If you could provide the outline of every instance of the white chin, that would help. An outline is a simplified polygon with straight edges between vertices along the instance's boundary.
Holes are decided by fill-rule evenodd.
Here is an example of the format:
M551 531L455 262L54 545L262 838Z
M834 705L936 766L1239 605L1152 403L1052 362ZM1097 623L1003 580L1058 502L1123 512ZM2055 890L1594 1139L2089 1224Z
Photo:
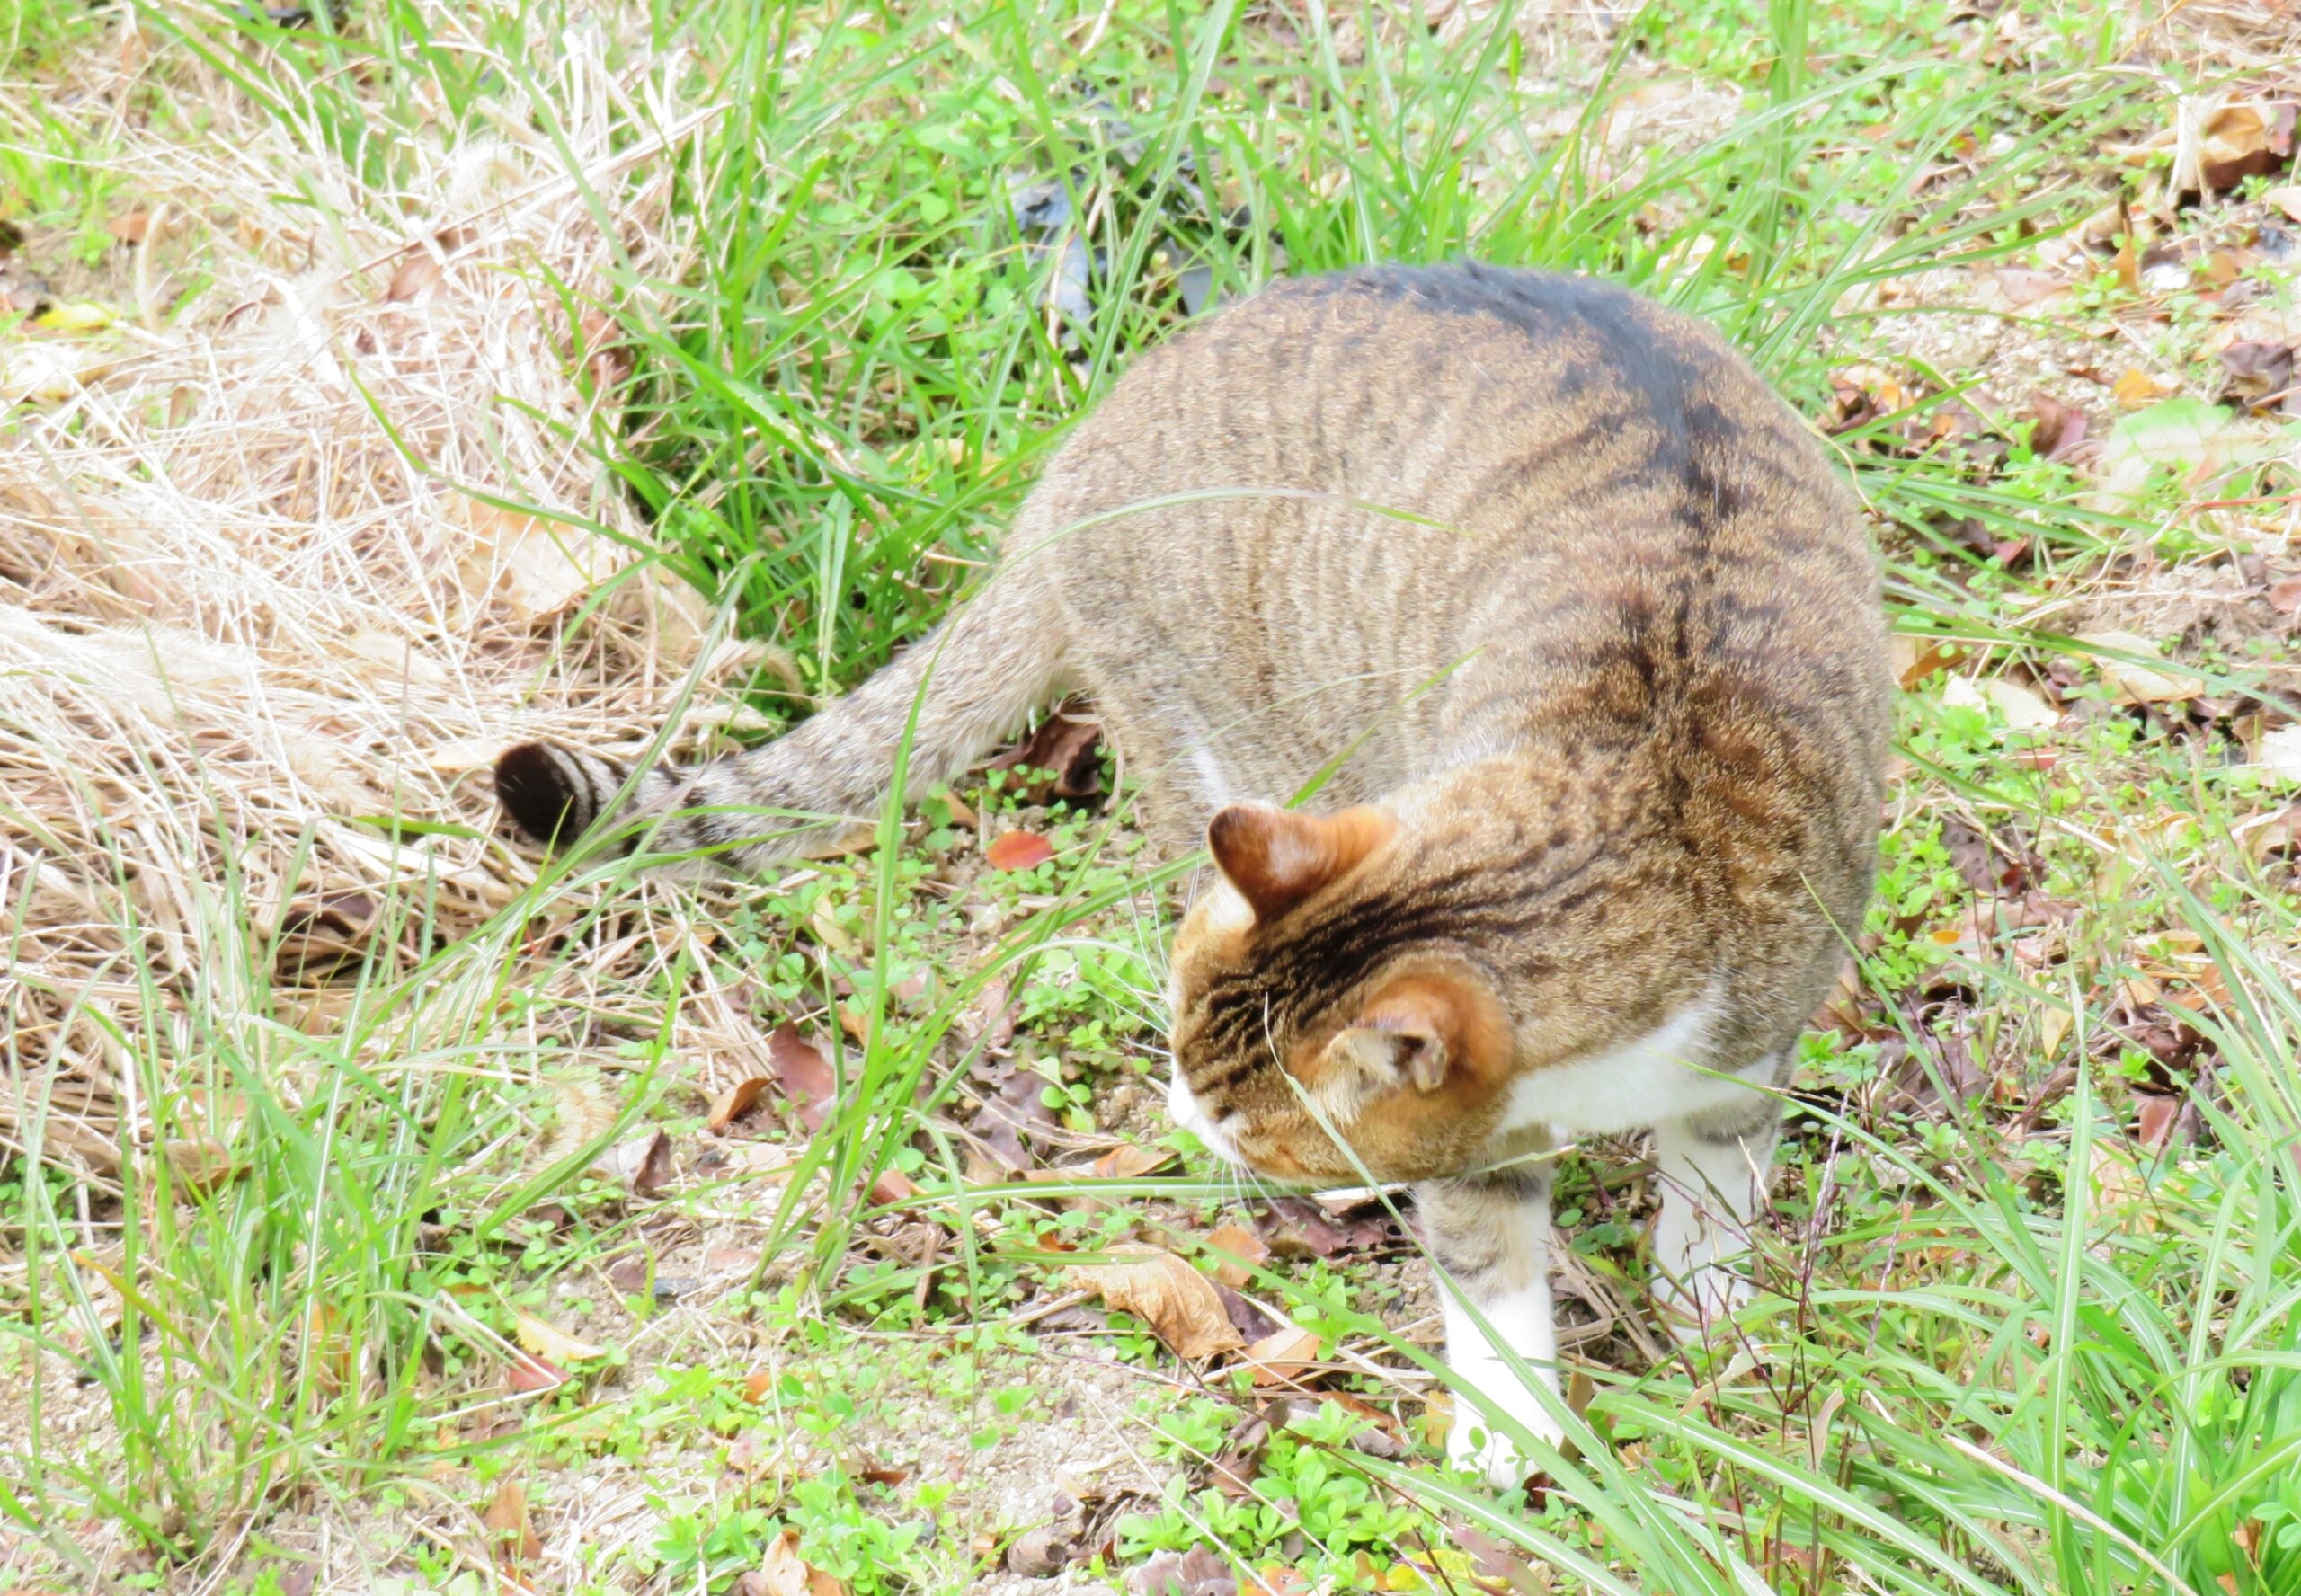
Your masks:
M1170 1079L1168 1104L1170 1116L1178 1126L1195 1135L1211 1150L1233 1164L1243 1164L1230 1139L1200 1106L1178 1069Z

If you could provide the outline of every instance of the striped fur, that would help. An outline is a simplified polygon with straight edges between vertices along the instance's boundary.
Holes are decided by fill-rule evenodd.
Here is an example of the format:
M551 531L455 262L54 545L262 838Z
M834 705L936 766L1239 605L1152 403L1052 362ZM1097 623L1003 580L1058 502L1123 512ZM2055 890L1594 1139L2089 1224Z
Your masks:
M703 769L644 775L628 815L604 813L626 774L604 759L529 747L506 754L498 779L514 820L546 836L634 818L657 827L657 847L709 849L753 866L802 848L825 819L872 812L915 705L911 786L950 776L1064 688L1092 693L1164 846L1182 851L1210 833L1217 870L1178 929L1172 964L1177 1111L1219 1148L1267 1174L1304 1180L1437 1181L1425 1204L1436 1256L1522 1325L1536 1303L1547 1207L1533 1185L1479 1195L1472 1172L1590 1125L1546 1122L1542 1080L1558 1080L1560 1117L1659 1126L1680 1166L1661 1229L1665 1276L1709 1272L1751 1208L1773 1134L1762 1088L1829 984L1870 888L1888 695L1877 573L1859 514L1812 435L1707 325L1590 281L1469 266L1369 269L1277 285L1142 357L1055 456L1008 535L1000 572L938 634L779 741ZM1521 1455L1481 1431L1457 1453L1503 1478ZM1313 815L1270 808L1323 776ZM1548 1423L1522 1391L1505 1416L1526 1431ZM1523 1245L1480 1264L1513 1223Z

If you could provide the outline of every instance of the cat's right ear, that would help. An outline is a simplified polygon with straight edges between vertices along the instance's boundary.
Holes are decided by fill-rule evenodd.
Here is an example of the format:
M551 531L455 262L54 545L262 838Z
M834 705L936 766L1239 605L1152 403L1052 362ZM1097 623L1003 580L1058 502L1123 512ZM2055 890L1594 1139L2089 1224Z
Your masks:
M1239 804L1222 809L1209 824L1207 841L1215 865L1262 921L1276 918L1358 866L1396 831L1398 820L1389 811L1374 806L1358 806L1328 816L1311 815L1264 804Z

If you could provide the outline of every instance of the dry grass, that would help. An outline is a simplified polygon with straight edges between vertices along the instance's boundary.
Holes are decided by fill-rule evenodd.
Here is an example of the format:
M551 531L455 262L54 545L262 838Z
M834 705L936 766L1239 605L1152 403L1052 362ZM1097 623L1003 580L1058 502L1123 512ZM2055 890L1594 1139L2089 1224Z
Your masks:
M328 941L365 936L390 889L417 885L432 897L435 929L452 935L514 899L530 869L493 841L486 760L509 736L554 735L609 746L644 742L681 681L723 685L748 652L714 638L693 591L644 569L593 592L630 562L631 511L578 441L598 422L555 279L587 301L609 298L611 270L676 276L678 247L660 226L690 115L653 144L610 151L608 107L652 90L648 75L610 75L597 33L572 32L554 87L582 186L519 103L503 104L492 141L422 150L407 192L378 191L264 119L223 82L177 64L170 92L212 112L218 136L202 149L119 127L154 227L138 271L143 324L60 405L21 414L0 470L0 889L13 927L0 1004L10 1076L0 1126L18 1148L36 1124L48 1157L99 1177L145 1134L125 1086L131 1059L199 1044L186 1011L253 1015L269 1000L234 984L323 961ZM81 59L78 92L124 106L145 64L132 49ZM387 815L471 829L400 840L355 817ZM194 271L216 279L180 324L168 302ZM301 173L324 218L295 195L286 173ZM614 237L594 226L594 197L617 221Z

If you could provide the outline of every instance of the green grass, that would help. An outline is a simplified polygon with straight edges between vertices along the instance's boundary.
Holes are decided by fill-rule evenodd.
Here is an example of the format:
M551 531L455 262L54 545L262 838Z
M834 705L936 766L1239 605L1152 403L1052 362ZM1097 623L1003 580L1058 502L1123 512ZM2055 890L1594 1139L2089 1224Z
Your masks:
M1060 1213L967 1182L935 1118L958 1084L982 996L1008 982L1052 1098L1084 1124L1099 1095L1156 1075L1160 926L1126 826L1096 812L1046 815L991 793L989 821L1047 830L1054 861L946 893L932 871L963 845L948 809L884 817L877 852L726 905L714 935L589 973L634 907L623 864L571 859L478 934L362 984L318 1035L241 937L211 929L185 1037L105 1015L152 1135L122 1146L117 1192L31 1167L6 1192L28 1268L10 1330L72 1361L106 1397L119 1446L12 1459L0 1512L84 1572L73 1528L116 1519L164 1570L262 1572L240 1536L303 1493L403 1503L434 1465L473 1481L683 1446L657 1485L653 1533L594 1588L723 1589L785 1528L857 1591L963 1589L978 1562L946 1496L844 1470L706 1490L733 1438L832 1433L916 1385L1000 1428L1024 1425L1037 1335L999 1321L1146 1210L1183 1236L1222 1211L1213 1175L1031 1188ZM2232 822L2278 801L2219 725L2142 720L2094 687L2101 652L2018 619L2146 544L2177 562L2229 552L2171 477L2128 511L2084 508L2079 479L2016 450L2005 469L1887 446L1900 415L1839 439L1884 533L1898 624L1967 642L1987 675L2072 661L2085 721L2042 772L1999 713L1946 698L1940 676L1905 695L1903 784L1864 968L1871 1029L1817 1036L1756 1302L1714 1352L1602 1368L1538 1507L1451 1479L1425 1450L1360 1450L1364 1418L1329 1406L1282 1423L1251 1499L1177 1488L1118 1524L1119 1562L1211 1544L1259 1567L1275 1540L1306 1578L1355 1589L1416 1547L1459 1579L1450 1526L1473 1525L1583 1588L1612 1592L2290 1592L2301 1589L2301 1103L2294 885L2232 840ZM2128 180L2095 152L2156 114L2117 75L2110 22L2047 6L2030 57L1995 64L1950 48L1952 6L1742 7L1691 0L1649 7L1568 83L1545 81L1518 38L1488 22L1446 43L1409 23L1353 54L1316 11L1282 29L1238 7L657 4L624 9L626 59L685 46L680 107L716 106L679 157L688 270L583 305L627 359L590 449L645 511L660 561L793 653L811 690L849 686L946 610L1049 446L1142 347L1180 324L1189 271L1217 291L1355 261L1480 258L1612 276L1716 320L1805 411L1826 412L1832 376L1932 308L1865 292L1947 263L2018 262ZM861 1033L837 1049L840 1105L777 1188L689 1187L673 1211L740 1215L760 1258L738 1308L787 1358L768 1404L741 1395L742 1369L584 1369L519 1433L475 1438L459 1421L497 1379L521 1310L564 1320L590 1268L646 1234L654 1210L587 1172L594 1153L644 1126L693 1124L677 1041L711 996L740 989L777 1013L849 1002ZM475 127L509 99L547 132L571 111L536 51L585 8L390 3L333 27L286 31L187 3L139 11L168 60L221 76L302 146L402 187L406 129ZM2040 891L2078 911L2042 963L2016 933L1954 948L1934 935L1972 904L1949 821L2031 853ZM1325 1263L1265 1269L1255 1286L1307 1326L1427 1369L1366 1271ZM2195 1017L2215 1067L2168 1084L2122 991L2160 952L2220 995ZM1718 128L1657 148L1606 142L1654 68L1737 99ZM1578 1261L1636 1300L1637 1249L1595 1168L1574 1165L1559 1186ZM1177 1461L1217 1453L1252 1392L1222 1375L1194 1403L1154 1396L1132 1444ZM50 229L101 228L101 188L7 150L0 195ZM85 33L38 7L0 13L10 76L48 72ZM2190 1152L2136 1151L2137 1086L2172 1086L2200 1122ZM866 1244L892 1210L946 1225L952 1255L930 1275ZM584 1055L613 1089L604 1119L572 1108L564 1067ZM2036 551L2018 572L1950 528L1959 517ZM1050 182L1069 221L1026 227L1012 195ZM432 1547L408 1574L443 1589L477 1565ZM76 136L44 113L9 137L68 153ZM1090 262L1084 316L1058 289L1074 243ZM1986 1052L1978 1086L1949 1070L1948 1033ZM892 1168L920 1193L876 1209L859 1196ZM1138 1330L1126 1355L1168 1375L1174 1362ZM394 908L423 943L428 909L415 892ZM2199 667L2243 687L2249 659ZM623 137L655 133L635 97ZM1929 1104L1887 1088L1930 1077Z

